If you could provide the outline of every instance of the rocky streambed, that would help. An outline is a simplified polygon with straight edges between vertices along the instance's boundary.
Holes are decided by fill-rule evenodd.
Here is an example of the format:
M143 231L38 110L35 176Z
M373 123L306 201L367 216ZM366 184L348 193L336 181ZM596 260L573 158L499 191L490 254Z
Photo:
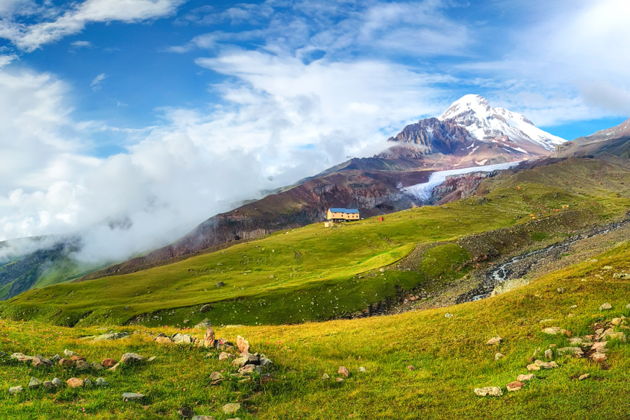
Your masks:
M630 217L624 220L593 228L577 235L572 236L563 241L538 249L515 256L487 270L481 283L475 288L457 297L456 303L460 303L479 300L490 296L497 287L511 280L521 278L532 270L532 268L545 258L559 258L561 254L567 252L572 245L582 240L605 234L623 227L630 224Z

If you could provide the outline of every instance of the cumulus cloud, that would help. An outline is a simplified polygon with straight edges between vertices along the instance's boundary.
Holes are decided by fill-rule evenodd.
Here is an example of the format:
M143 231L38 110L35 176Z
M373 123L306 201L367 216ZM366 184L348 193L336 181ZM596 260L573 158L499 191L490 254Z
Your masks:
M561 0L555 2L552 9L539 14L535 23L523 27L509 36L513 41L500 59L488 61L475 61L457 65L457 68L477 75L481 74L502 82L493 94L504 104L525 112L538 124L552 125L574 121L612 116L630 116L630 45L627 41L630 37L630 27L626 19L630 14L630 3L624 0L580 0L574 1ZM538 6L533 2L523 2L522 7L529 12Z
M11 68L0 71L0 108L8 111L0 116L0 122L7 130L0 132L0 147L5 151L0 158L0 239L38 235L81 233L85 246L77 258L89 261L117 260L168 243L211 215L228 210L244 200L259 197L262 191L290 184L352 156L370 155L385 146L384 140L403 124L423 114L436 113L441 91L431 86L444 80L438 76L414 72L404 66L375 61L332 62L321 60L306 64L297 58L243 50L232 51L210 58L199 58L198 65L229 76L228 81L211 87L223 97L223 105L209 105L206 110L178 108L161 110L162 123L131 134L136 140L122 153L104 158L93 158L85 140L96 130L110 128L94 122L79 122L73 119L68 86L50 75Z
M88 23L99 22L117 21L129 23L166 16L173 13L184 0L87 0L68 9L50 7L41 13L49 14L57 13L54 18L36 23L22 23L11 18L0 19L0 37L7 39L24 51L33 51L45 44L56 41L66 36L81 32ZM11 0L5 12L5 16L15 9L15 4L24 3L19 0Z

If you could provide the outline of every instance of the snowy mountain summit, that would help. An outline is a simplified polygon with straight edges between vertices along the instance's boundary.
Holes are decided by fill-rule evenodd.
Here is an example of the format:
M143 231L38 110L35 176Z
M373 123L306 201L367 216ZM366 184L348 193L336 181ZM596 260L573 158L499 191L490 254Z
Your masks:
M479 95L470 94L464 96L453 103L438 119L442 121L451 121L464 128L470 133L472 137L482 142L491 142L504 143L508 147L521 151L526 154L544 154L544 151L553 151L557 145L563 144L566 140L541 130L523 115L500 107L492 107L485 98Z

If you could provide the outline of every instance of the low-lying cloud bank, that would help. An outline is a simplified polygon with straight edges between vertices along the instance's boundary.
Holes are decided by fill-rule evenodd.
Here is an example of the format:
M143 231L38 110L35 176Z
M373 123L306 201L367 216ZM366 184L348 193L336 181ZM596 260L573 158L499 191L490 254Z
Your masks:
M0 160L0 240L43 235L80 235L85 245L76 258L90 262L119 260L172 241L212 215L232 208L243 200L260 197L263 192L289 184L353 156L370 155L384 147L384 139L403 124L419 114L437 112L433 105L439 92L430 87L436 77L412 72L402 66L373 61L345 63L320 61L307 64L293 58L246 51L234 51L217 58L199 60L199 65L234 76L232 80L214 88L220 90L224 100L222 105L209 106L207 110L177 109L162 110L160 124L143 129L122 131L130 145L125 152L106 157L94 157L94 136L118 130L99 123L73 120L70 87L50 74L39 73L14 65L0 69L0 119L0 146L3 151Z

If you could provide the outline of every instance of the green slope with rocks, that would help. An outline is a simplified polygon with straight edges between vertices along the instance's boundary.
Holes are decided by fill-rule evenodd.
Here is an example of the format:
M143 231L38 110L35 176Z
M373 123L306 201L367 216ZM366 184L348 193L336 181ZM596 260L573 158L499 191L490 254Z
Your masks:
M630 312L630 242L624 240L602 254L532 280L530 284L488 299L438 309L412 311L397 315L286 326L243 326L217 329L215 337L204 328L177 330L172 328L116 327L117 336L97 327L64 328L41 323L0 320L0 418L22 419L77 418L102 418L173 419L204 415L219 420L237 417L242 419L331 418L375 419L458 418L473 416L477 418L563 418L626 419L628 411L627 389L630 378L630 345L627 341ZM213 340L220 336L235 344ZM252 354L243 359L243 349Z
M570 159L515 172L509 172L483 182L476 196L445 205L421 207L391 214L382 222L374 218L330 229L318 224L274 234L266 238L135 273L80 282L62 284L26 292L1 305L0 314L11 319L40 319L66 325L118 324L138 322L150 325L193 325L206 317L216 324L277 324L322 320L359 315L376 307L393 304L405 293L422 290L435 294L456 280L466 279L471 271L487 266L505 255L561 239L589 225L606 223L623 217L630 207L630 171L625 165L593 159ZM488 232L486 239L473 235ZM483 245L467 238L485 241Z

